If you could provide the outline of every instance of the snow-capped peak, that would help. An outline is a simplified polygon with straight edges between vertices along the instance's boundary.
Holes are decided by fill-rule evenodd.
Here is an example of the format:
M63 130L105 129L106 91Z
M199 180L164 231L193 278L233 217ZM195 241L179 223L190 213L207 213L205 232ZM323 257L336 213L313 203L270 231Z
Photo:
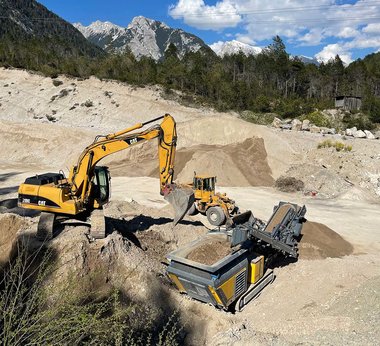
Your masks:
M88 26L84 26L80 23L75 23L73 24L77 29L81 31L84 36L87 37L92 34L103 34L110 33L118 31L122 31L126 30L122 27L112 23L108 21L104 22L98 20L92 23Z
M250 55L256 55L262 52L262 48L254 46L235 40L230 40L232 41L219 41L215 43L210 45L210 48L218 55L222 57L226 55L228 55L237 54L241 52L247 56Z
M195 52L206 45L202 40L195 36L187 33L182 30L171 28L164 23L140 16L133 18L132 22L125 28L119 26L109 22L105 22L97 21L88 26L84 26L79 23L73 24L89 41L104 49L115 52L122 52L129 48L138 59L144 56L152 58L156 61L162 59L166 50L171 43L176 46L179 58L183 56L190 51Z
M305 64L310 64L319 65L320 63L320 61L318 59L311 57L303 55L298 55L294 56L292 55L291 54L290 59L295 60L293 59L298 59L300 61Z

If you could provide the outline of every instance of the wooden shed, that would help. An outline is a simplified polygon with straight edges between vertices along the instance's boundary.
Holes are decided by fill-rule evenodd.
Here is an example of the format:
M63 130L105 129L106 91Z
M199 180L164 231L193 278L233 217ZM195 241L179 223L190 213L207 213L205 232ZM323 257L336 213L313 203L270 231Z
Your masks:
M353 110L360 110L362 102L361 97L353 96L337 96L335 99L335 107L350 111Z

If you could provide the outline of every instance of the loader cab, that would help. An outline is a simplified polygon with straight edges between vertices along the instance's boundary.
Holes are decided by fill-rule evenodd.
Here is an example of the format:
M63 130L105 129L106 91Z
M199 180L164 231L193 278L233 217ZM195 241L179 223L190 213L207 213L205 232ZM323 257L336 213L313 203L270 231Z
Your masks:
M94 198L97 203L100 206L104 204L108 203L110 196L110 179L111 181L110 174L107 166L96 166L94 170L94 181L93 179L94 187Z
M195 198L198 199L205 200L203 201L209 200L215 193L216 176L206 176L198 175L194 174L193 185L193 189L195 194Z

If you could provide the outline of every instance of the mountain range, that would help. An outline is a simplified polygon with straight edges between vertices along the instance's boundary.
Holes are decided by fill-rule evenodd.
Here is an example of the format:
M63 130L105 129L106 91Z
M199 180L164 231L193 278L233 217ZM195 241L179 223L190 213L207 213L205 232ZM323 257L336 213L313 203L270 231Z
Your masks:
M243 43L236 40L215 43L209 46L200 38L181 29L172 28L162 22L140 16L135 17L126 28L109 22L96 21L86 27L80 23L71 24L61 18L36 1L32 0L0 0L0 39L5 40L15 47L26 48L25 43L36 42L37 46L44 46L43 51L54 56L86 56L93 57L105 54L104 51L113 53L129 50L139 59L145 56L158 61L162 60L169 45L173 44L177 50L177 54L181 59L187 52L196 52L202 49L215 52L220 57L241 52L246 55L256 55L262 52L262 48ZM320 64L316 59L303 56L296 57L304 63Z
M211 49L198 37L179 29L174 29L161 22L146 18L142 16L134 17L130 24L126 28L107 22L96 21L88 26L84 26L78 22L73 25L92 43L107 51L114 52L121 52L130 49L137 59L144 56L149 57L157 61L161 60L164 56L166 50L172 43L177 49L177 54L181 59L187 52L197 52L200 48Z
M197 52L200 48L211 50L220 57L227 55L237 54L241 52L247 56L260 54L264 49L235 40L228 41L224 42L220 41L209 46L205 42L195 35L188 33L180 29L174 29L161 22L141 16L133 18L130 24L125 28L107 21L106 22L96 21L87 26L77 23L73 24L90 42L109 52L122 52L128 49L139 59L144 56L149 57L157 61L161 60L164 56L166 50L170 44L174 44L177 49L177 54L181 59L187 52ZM300 55L296 57L305 64L320 64L315 58L308 57Z
M262 48L253 46L236 40L233 40L224 42L221 41L217 42L211 45L210 46L213 51L219 56L222 57L226 55L228 55L237 54L241 52L247 56L250 55L256 55L262 52Z

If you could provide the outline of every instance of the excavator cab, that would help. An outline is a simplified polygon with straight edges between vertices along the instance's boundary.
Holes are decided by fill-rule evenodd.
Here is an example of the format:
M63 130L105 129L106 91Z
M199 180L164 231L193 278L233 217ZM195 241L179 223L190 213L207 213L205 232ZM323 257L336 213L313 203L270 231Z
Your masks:
M109 171L108 167L104 166L96 166L94 170L94 177L93 181L94 195L93 194L95 202L94 208L99 207L109 202L110 196L110 180L111 180Z

